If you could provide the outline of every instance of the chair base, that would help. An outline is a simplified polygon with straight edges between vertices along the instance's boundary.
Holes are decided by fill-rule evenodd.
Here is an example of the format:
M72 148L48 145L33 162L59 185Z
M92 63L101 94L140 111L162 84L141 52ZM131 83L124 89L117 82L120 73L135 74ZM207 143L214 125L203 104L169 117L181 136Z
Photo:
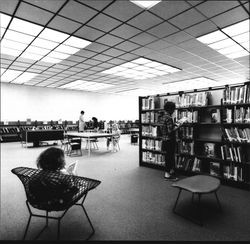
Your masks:
M27 200L26 199L26 204L30 215L25 230L24 235L22 240L25 240L26 237L28 232L29 227L31 220L32 217L37 217L44 218L46 219L46 223L44 227L42 229L36 236L33 240L37 240L45 230L48 226L48 221L49 219L53 219L58 221L57 238L57 240L60 240L60 226L61 220L69 209L69 208L63 211L62 215L58 217L49 216L49 211L46 211L46 215L40 215L32 213L31 209ZM82 199L81 203L77 203L73 204L76 205L81 206L84 212L91 227L91 232L85 240L88 240L94 235L95 231L94 227L88 215L86 210L83 205L85 199L87 195L88 194L85 194Z

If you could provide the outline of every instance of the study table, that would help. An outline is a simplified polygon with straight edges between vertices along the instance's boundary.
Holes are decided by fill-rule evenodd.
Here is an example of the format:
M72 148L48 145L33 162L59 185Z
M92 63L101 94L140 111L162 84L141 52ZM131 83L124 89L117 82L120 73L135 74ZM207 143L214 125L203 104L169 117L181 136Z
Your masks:
M91 139L104 138L112 137L114 135L110 133L109 133L89 132L68 132L67 135L69 138L75 137L88 139L87 140L89 146L88 149L88 156L90 156L91 150L90 145L90 141Z

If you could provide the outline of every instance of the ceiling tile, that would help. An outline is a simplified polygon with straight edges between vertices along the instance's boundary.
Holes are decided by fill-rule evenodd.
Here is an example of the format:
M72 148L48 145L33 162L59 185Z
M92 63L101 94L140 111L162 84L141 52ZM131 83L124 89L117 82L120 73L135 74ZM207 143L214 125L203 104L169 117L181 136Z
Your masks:
M120 38L109 34L107 34L101 37L96 40L97 42L108 46L114 46L123 41L124 40Z
M88 26L94 27L100 30L107 32L111 30L121 24L121 22L105 15L100 13L93 19L89 22L88 21Z
M73 21L72 21L63 17L59 16L57 16L49 23L48 27L52 28L53 29L61 31L68 34L71 34L82 25L77 22Z
M112 57L102 54L99 54L95 56L94 59L104 62L111 59Z
M142 47L141 48L131 51L132 53L138 55L139 56L143 56L148 54L152 52L152 50L148 48Z
M177 33L163 39L170 43L174 44L178 44L189 40L194 39L194 37L184 31L181 31Z
M74 1L69 1L63 8L59 13L61 15L74 20L78 21L82 23L86 23L88 21L99 12L90 8Z
M36 23L40 25L46 25L53 16L53 14L49 12L25 3L21 2L21 3L18 9L17 8L16 16L30 21L34 23Z
M108 49L109 48L111 47L101 44L94 42L96 43L93 43L89 45L84 49L88 50L93 51L97 53L101 52Z
M237 1L206 1L206 2L201 4L197 6L196 5L196 10L197 9L203 13L203 14L209 18L210 18L216 15L231 9L239 5L239 2Z
M127 61L130 61L135 59L139 57L138 56L131 53L128 53L124 54L118 57L121 59L123 59Z
M114 2L114 3L106 9L104 10L104 14L105 13L122 21L126 21L130 19L136 15L143 11L141 8L134 4L129 1L119 0L115 1Z
M30 3L30 4L35 5L39 7L53 12L57 12L60 8L66 1L67 0L52 0L54 1L48 0L25 0L25 2Z
M225 13L217 16L211 19L217 26L221 28L231 25L235 23L249 18L249 16L246 12L242 7L238 7Z
M194 9L191 9L169 20L169 22L170 22L181 29L185 29L186 28L202 21L206 20L206 18L199 13L199 12Z
M145 45L157 40L157 38L149 34L145 33L142 33L130 39L130 41L134 42L140 45Z
M162 19L159 18L152 14L148 12L144 12L127 22L129 24L142 30L145 30L150 28L162 22Z
M140 47L140 46L134 43L127 41L124 42L116 46L116 48L123 50L127 52L129 52L135 49Z
M160 50L168 47L172 45L172 44L169 43L165 41L161 40L156 40L158 41L155 41L145 46L148 48L155 50Z
M86 64L93 65L97 65L101 63L102 62L97 60L91 59L87 60L83 63Z
M101 31L87 26L83 26L83 27L79 29L79 30L74 33L74 35L85 39L88 40L93 41L100 37L101 36L105 34L105 33Z
M159 38L162 38L170 35L174 33L180 31L177 28L170 24L166 22L164 22L158 25L159 26L154 27L149 30L147 30L147 32L156 36Z
M205 21L201 23L195 25L191 27L186 29L185 32L189 33L190 34L194 37L198 37L211 32L218 30L216 25L212 23L212 22L208 20L209 21Z
M3 13L6 13L12 15L14 12L19 1L17 0L13 0L11 1L0 1L0 8Z
M124 51L119 50L115 48L111 48L107 50L102 53L108 55L110 56L115 57L122 55L123 53L124 55Z
M107 61L107 62L112 64L119 65L125 63L124 60L122 60L118 58L114 58L112 59Z
M149 11L157 15L166 20L186 10L191 7L191 6L184 1L180 1L177 0L173 1L163 1L156 5L151 9Z
M77 0L80 2L91 7L96 9L96 10L100 11L102 10L112 2L112 0L103 0L99 1L87 0Z
M126 24L124 24L120 26L115 29L111 32L109 33L120 37L121 37L125 39L128 39L140 33L141 31L136 28L133 27Z

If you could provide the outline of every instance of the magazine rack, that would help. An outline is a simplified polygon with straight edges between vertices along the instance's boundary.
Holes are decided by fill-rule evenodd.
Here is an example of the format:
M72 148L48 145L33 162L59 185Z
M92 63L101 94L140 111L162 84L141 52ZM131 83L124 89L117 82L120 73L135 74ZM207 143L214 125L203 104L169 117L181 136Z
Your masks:
M81 206L87 218L92 230L91 234L86 238L88 239L94 234L95 230L85 209L83 204L89 191L94 189L102 182L98 180L73 175L69 175L56 172L42 170L24 167L18 167L11 170L12 173L18 176L22 183L24 187L26 194L27 199L26 203L30 216L24 233L23 240L24 240L27 234L30 222L32 216L37 217L46 218L46 224L42 230L38 234L35 239L37 239L41 234L48 226L48 220L53 219L58 220L58 224L57 239L61 238L60 237L60 222L68 210L74 205ZM44 215L40 215L32 213L31 208L32 207L36 209L44 210L46 214ZM62 211L62 215L59 217L49 216L49 212L53 212L54 211Z

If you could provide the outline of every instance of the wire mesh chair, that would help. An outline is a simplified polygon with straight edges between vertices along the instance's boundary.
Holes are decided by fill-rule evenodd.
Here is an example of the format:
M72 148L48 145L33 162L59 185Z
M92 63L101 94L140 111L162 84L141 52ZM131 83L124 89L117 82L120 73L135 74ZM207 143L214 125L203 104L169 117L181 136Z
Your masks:
M69 141L69 146L68 155L70 156L74 155L78 155L82 156L81 143L81 138L70 138Z
M92 231L88 237L87 240L96 232L94 228L83 204L89 191L96 188L102 181L97 180L73 175L69 175L56 172L30 168L26 167L18 167L11 170L12 173L18 176L22 183L24 187L27 199L26 204L30 215L26 227L23 237L23 240L25 240L27 234L31 219L31 217L35 217L46 218L46 223L42 230L38 234L35 239L37 239L48 226L48 219L53 219L58 220L57 239L60 240L60 222L66 213L73 205L77 205L81 206L84 212L91 227ZM45 211L45 215L34 214L31 210L30 206L36 209L43 210ZM49 212L53 212L56 211L63 211L62 215L58 217L49 216Z

